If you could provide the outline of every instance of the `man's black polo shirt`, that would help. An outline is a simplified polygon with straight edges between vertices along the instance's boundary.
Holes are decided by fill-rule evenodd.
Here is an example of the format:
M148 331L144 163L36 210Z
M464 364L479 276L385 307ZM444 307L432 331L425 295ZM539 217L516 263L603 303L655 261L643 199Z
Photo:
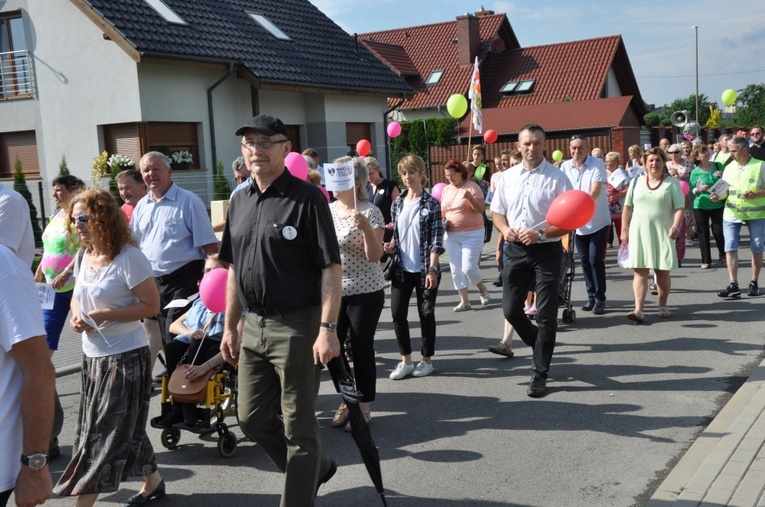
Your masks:
M321 305L321 284L322 270L330 263L341 263L338 243L330 211L325 197L315 186L294 177L286 170L261 194L256 183L236 193L231 199L220 251L219 258L234 265L237 276L238 297L243 307L263 314L284 313Z

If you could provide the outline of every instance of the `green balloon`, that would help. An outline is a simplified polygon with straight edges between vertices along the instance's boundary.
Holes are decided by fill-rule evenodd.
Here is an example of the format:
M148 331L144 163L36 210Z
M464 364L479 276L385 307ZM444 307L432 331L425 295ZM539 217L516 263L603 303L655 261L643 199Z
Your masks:
M722 100L725 105L730 106L735 103L737 98L737 92L733 89L726 89L722 94Z
M463 95L459 94L455 94L450 96L446 104L447 110L452 117L456 118L460 118L464 116L468 108L468 104L467 100Z
M554 161L558 161L562 160L563 156L563 154L561 150L555 150L552 155Z

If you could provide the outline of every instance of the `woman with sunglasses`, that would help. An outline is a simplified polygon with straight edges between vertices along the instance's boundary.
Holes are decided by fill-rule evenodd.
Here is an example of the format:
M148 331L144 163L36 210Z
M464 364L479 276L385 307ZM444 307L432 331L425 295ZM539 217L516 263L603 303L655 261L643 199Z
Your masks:
M72 457L54 490L60 496L78 496L76 503L78 507L94 505L100 493L117 491L120 481L132 474L143 476L144 483L139 493L131 497L125 505L142 505L165 495L165 485L158 471L154 451L145 430L149 411L151 388L151 360L146 336L139 320L159 313L159 296L149 261L135 245L125 218L111 194L107 190L96 189L83 192L71 200L66 226L75 228L85 252L75 263L75 284L70 325L75 332L82 333L82 386L79 415Z

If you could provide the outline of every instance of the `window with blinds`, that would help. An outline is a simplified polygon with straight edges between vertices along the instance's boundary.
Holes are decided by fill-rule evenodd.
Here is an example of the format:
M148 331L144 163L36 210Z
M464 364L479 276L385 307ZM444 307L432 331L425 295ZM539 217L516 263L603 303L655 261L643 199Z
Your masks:
M110 155L117 153L128 156L138 165L142 155L149 151L158 151L168 156L173 164L173 170L199 169L198 123L189 122L147 122L143 123L132 123L112 124L103 126L105 149ZM188 163L177 163L173 161L173 155L184 151L190 153L193 161Z
M365 139L371 142L371 123L346 123L346 143L351 154L355 149L356 145L360 140Z
M26 177L40 177L40 172L36 136L35 131L0 133L0 177L5 178L12 178L15 168L15 163L17 155L22 164L22 171Z

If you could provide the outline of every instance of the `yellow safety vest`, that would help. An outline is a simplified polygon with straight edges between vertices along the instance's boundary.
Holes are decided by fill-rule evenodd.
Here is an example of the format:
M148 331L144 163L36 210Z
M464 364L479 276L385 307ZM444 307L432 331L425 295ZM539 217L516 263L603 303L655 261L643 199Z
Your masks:
M738 195L748 191L757 191L762 189L758 187L763 161L752 158L743 169L735 160L726 167L722 178L731 185L726 201L724 215L746 221L748 220L765 219L765 197L760 197L753 199L744 199Z

